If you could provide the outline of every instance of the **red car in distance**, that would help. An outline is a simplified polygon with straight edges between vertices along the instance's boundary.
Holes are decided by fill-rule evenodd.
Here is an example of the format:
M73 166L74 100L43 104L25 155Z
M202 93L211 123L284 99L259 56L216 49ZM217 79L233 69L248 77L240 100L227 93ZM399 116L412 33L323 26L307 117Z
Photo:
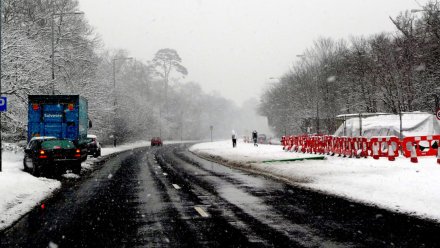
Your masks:
M163 145L162 141L160 137L153 137L151 140L151 146L161 146Z

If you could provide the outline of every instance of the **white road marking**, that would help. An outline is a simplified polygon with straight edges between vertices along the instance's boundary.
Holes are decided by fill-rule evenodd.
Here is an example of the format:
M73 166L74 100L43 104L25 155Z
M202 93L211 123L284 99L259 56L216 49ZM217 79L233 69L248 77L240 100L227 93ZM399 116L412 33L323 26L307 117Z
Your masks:
M176 184L172 184L174 188L178 190L182 188L180 186Z
M199 214L201 216L205 218L209 217L209 215L200 207L194 207L194 208Z

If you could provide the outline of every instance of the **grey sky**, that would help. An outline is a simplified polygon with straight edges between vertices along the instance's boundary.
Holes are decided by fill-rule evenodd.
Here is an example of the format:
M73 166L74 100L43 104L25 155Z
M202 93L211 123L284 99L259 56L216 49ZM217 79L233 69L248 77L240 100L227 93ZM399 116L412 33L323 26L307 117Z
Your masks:
M216 91L239 104L251 97L258 97L266 84L270 83L269 77L278 77L288 70L299 54L312 45L313 41L320 37L348 38L352 35L369 35L384 31L395 31L388 16L395 16L401 11L419 7L418 3L424 4L426 0L344 0L186 0L79 0L81 10L85 12L90 23L101 36L107 48L119 48L128 50L131 56L143 61L151 60L158 49L165 48L172 48L177 50L189 72L185 80L198 82L206 92Z

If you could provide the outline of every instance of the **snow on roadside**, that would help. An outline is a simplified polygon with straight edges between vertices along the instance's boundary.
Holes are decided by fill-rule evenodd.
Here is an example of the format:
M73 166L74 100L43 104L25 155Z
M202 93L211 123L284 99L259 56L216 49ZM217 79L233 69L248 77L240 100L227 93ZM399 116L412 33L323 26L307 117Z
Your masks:
M22 149L12 144L3 144L4 149L2 155L2 172L0 172L0 231L9 226L53 193L57 189L61 188L61 182L57 180L40 177L35 177L30 174L23 171L23 159L24 155ZM122 145L115 148L102 148L102 155L108 155L112 153L149 145L149 142L136 142ZM91 170L95 159L89 157L82 165L83 170ZM67 173L62 176L67 179L79 179L78 175L71 173Z
M150 142L148 141L139 141L132 143L119 145L116 147L103 147L101 150L101 155L103 156L108 155L114 153L123 151L137 148L139 147L150 146Z
M61 184L59 181L42 177L37 178L23 171L22 172L23 166L23 152L15 150L16 151L4 150L2 154L2 172L0 172L0 230L4 229L25 214L44 199L48 197L54 190L60 188Z
M405 158L397 158L396 162L391 162L384 158L377 160L370 158L355 159L326 156L326 160L313 160L286 162L263 163L262 161L267 160L303 157L308 157L312 155L292 152L284 152L281 146L267 145L253 146L253 144L239 143L236 149L232 148L231 140L222 142L204 143L194 145L189 149L194 153L206 156L219 157L231 165L243 165L249 168L280 177L300 186L344 197L361 202L374 205L394 211L407 213L440 221L440 179L440 167L437 163L435 157L419 158L419 164L414 164Z

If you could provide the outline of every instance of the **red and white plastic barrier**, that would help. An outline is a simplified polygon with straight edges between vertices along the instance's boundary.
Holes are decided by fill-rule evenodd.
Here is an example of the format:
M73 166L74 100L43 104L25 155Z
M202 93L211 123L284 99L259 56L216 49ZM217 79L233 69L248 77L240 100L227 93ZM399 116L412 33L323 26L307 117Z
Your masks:
M299 136L282 136L281 143L284 150L289 151L320 154L335 155L353 158L372 156L375 160L383 157L387 157L389 161L394 161L399 155L400 149L404 156L411 159L412 162L417 163L418 157L425 156L437 156L437 163L440 164L440 135L426 136L407 137L400 141L398 137L393 136L385 137L372 137L370 140L365 137L337 137L330 135L318 135L314 136L304 135Z
M394 161L397 156L398 158L399 154L399 146L400 142L398 138L399 137L391 136L389 137L374 137L370 139L370 143L372 152L372 156L374 159L378 159L381 157L388 157L389 161Z
M440 164L440 139L439 142L437 144L438 148L437 149L437 163Z
M439 147L440 139L440 135L435 135L433 136L421 136L409 137L405 137L401 143L402 150L405 157L411 157L411 162L418 163L418 157L423 156L438 156L438 147L436 150L434 147L435 142Z

